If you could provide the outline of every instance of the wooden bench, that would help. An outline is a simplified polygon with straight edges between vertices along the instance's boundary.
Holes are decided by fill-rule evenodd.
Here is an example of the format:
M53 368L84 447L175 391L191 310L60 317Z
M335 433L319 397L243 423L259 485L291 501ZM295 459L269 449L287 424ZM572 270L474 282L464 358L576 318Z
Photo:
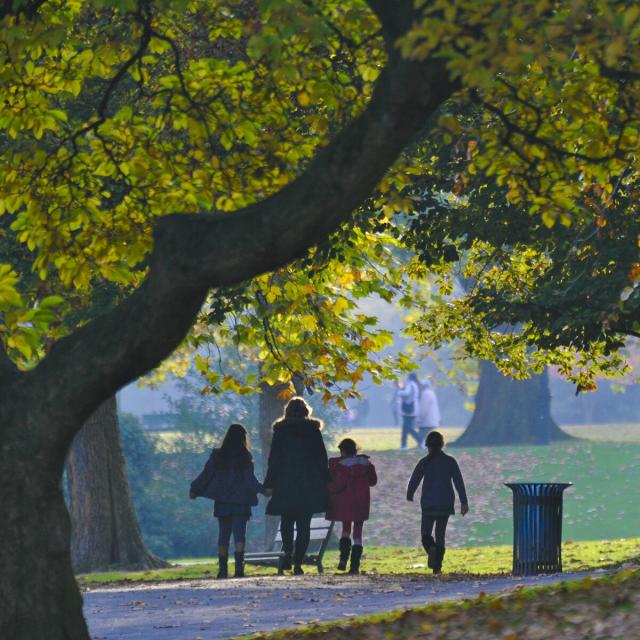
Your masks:
M331 535L334 527L334 522L325 520L323 515L317 514L311 519L310 537L310 541L308 549L303 561L303 565L315 565L319 573L323 573L323 569L322 560ZM262 566L270 566L278 568L278 575L283 575L284 571L280 568L280 561L284 554L282 550L282 540L280 532L278 527L274 540L272 550L260 552L250 552L245 554L245 563Z

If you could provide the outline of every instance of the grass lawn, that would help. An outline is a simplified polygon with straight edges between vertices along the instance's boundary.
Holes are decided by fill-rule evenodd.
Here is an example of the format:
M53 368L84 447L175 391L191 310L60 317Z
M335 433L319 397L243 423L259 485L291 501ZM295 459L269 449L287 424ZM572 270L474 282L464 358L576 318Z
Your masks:
M407 611L365 617L344 623L330 623L252 636L266 640L383 640L387 639L472 640L519 640L544 640L558 638L566 640L605 640L637 638L640 625L640 571L624 571L612 577L589 579L575 583L564 583L551 587L521 589L507 596L485 596L459 603L444 603Z
M575 425L562 425L562 429L572 436L596 442L623 443L623 442L640 444L640 424L630 423L612 423L610 424ZM384 427L382 428L356 428L348 429L344 432L343 437L350 437L356 440L364 452L397 450L400 443L400 427ZM464 429L460 427L446 426L439 429L444 436L446 441L452 443L461 435ZM411 439L409 443L412 448L416 445Z
M640 538L629 539L567 543L563 547L564 570L582 570L622 563L634 558L640 558ZM511 572L512 551L510 546L495 546L447 550L444 569L447 574L486 575ZM214 577L217 571L217 561L213 558L198 559L197 564L150 571L97 573L77 576L81 585L101 584L124 581L148 581L187 580ZM366 547L362 565L363 570L369 573L389 574L396 573L427 573L425 553L420 549L404 547ZM275 575L275 569L271 568L247 566L247 575ZM330 551L325 554L325 571L333 572L337 562L337 552ZM194 559L176 561L196 562Z
M464 474L472 510L464 519L458 515L451 518L447 532L448 548L469 548L487 546L512 545L512 496L503 483L515 481L570 481L574 485L564 494L563 540L576 541L630 538L640 535L640 502L637 498L640 484L640 424L609 424L604 425L569 425L562 428L578 439L546 446L474 448L450 447L449 452L457 458ZM371 519L365 526L365 545L372 547L419 547L420 514L418 502L407 503L405 497L406 484L415 464L426 452L415 448L405 451L398 451L399 428L358 428L340 433L353 437L365 453L371 454L378 471L379 483L372 491ZM161 446L169 447L181 434L172 432L157 435ZM453 442L462 429L442 428L447 441ZM253 520L249 527L259 527Z
M613 425L563 426L571 434L582 438L549 446L450 448L448 452L457 458L465 478L471 509L467 517L452 517L447 532L448 544L455 547L510 544L512 540L512 500L510 490L503 486L505 482L530 481L571 482L575 485L565 492L563 530L564 540L594 540L636 536L640 534L640 502L636 499L640 478L640 425ZM417 503L407 503L404 499L406 484L415 464L425 452L416 448L405 451L398 451L399 429L354 429L348 432L372 458L378 470L379 484L372 491L372 519L365 527L365 536L370 544L400 546L419 545L419 508ZM461 431L444 428L443 432L448 441L453 441Z

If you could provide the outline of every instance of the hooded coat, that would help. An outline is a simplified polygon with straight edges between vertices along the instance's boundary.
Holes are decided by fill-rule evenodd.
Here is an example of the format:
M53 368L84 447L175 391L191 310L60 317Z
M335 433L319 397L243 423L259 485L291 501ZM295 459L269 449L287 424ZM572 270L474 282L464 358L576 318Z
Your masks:
M321 432L322 422L309 418L284 418L275 422L273 426L273 435L264 487L273 490L273 495L267 504L266 513L271 515L294 514L310 514L327 511L328 503L328 495L327 484L329 480L327 454Z
M464 482L457 461L452 457L440 450L429 454L418 462L409 481L407 489L407 499L411 501L421 481L422 483L421 508L424 513L438 515L453 515L455 512L454 508L455 498L453 487L454 485L462 505L468 503Z
M375 486L377 482L377 474L374 466L367 455L357 455L344 457L331 458L329 462L330 478L329 489L331 506L326 515L327 520L347 522L355 522L368 520L370 511L370 487Z

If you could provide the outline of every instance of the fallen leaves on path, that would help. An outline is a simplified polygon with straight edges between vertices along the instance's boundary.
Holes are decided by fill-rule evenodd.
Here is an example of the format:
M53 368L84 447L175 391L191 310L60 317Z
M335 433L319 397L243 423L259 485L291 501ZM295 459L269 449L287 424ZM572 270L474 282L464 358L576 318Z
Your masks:
M291 630L254 636L266 640L386 640L391 639L470 640L589 640L600 638L625 640L638 637L640 626L640 570L621 572L612 577L595 579L588 578L577 583L562 583L553 587L537 589L521 588L506 596L481 597L456 604L448 603L405 612L379 616L374 620L356 621L352 623L323 625L315 629Z

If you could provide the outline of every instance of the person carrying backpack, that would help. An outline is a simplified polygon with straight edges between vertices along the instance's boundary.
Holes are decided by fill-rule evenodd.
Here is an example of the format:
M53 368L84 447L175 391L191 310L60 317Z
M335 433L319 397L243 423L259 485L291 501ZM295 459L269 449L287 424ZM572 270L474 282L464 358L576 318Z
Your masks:
M410 434L414 438L419 446L422 444L418 434L415 429L415 425L419 410L419 403L420 393L419 382L416 374L412 372L408 376L407 384L404 387L397 390L397 397L400 402L400 412L402 420L401 449L406 451L407 447L407 439Z
M219 522L218 551L219 570L216 578L223 579L228 577L228 557L231 534L233 534L235 549L235 577L244 577L244 557L247 523L251 516L251 507L258 504L257 493L265 494L265 489L255 476L252 455L248 446L247 432L244 426L236 423L229 426L220 448L214 448L202 472L191 484L190 495L191 500L200 496L214 499L214 515Z
M455 499L453 485L457 491L461 505L461 513L463 517L469 510L467 497L463 478L456 460L443 452L444 438L438 431L432 431L427 435L426 443L429 453L417 463L408 484L406 499L411 502L418 487L422 481L421 509L422 513L421 534L423 546L428 556L428 567L432 569L434 574L440 574L445 553L445 533L449 517L455 513L454 508ZM435 524L435 540L432 534Z
M354 440L345 437L338 446L341 456L329 459L330 483L329 481L330 508L326 515L327 520L342 522L342 532L339 544L340 554L338 569L344 571L351 555L349 574L358 574L363 550L362 537L364 521L369 519L370 505L370 488L378 483L376 471L368 456L357 453L357 446ZM353 546L350 540L353 527Z

